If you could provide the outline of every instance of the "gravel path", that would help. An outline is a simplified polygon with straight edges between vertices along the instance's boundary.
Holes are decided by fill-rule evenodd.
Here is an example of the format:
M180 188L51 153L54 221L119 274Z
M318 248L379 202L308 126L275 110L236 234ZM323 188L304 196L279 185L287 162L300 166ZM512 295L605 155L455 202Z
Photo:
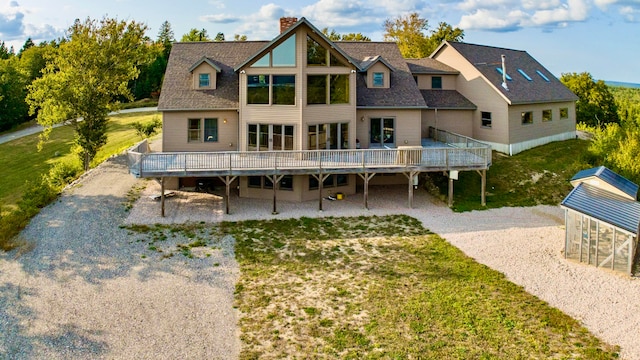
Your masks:
M232 308L234 285L239 273L235 260L232 241L222 241L210 258L192 259L179 256L159 261L156 257L142 258L141 254L149 253L145 244L132 242L128 230L119 227L127 216L125 209L126 194L138 180L128 174L122 156L106 162L83 178L78 186L68 191L56 202L42 211L21 235L35 244L34 250L17 258L14 253L0 255L0 359L85 359L90 358L171 359L226 359L238 357L239 338L236 328L236 311Z
M127 174L121 160L107 162L81 181L81 185L68 192L34 219L22 235L37 244L33 251L15 259L13 254L0 255L0 353L9 353L14 358L236 358L240 346L233 303L233 285L238 275L231 238L221 241L220 252L211 258L186 260L180 256L161 261L141 258L145 245L132 243L127 231L119 228L120 224L208 222L298 217L380 215L403 213L420 219L426 227L439 234L473 258L501 272L528 291L579 320L604 341L621 346L623 359L640 359L640 346L634 334L640 327L640 284L637 279L565 260L561 253L564 235L562 210L557 207L511 208L457 214L421 191L416 192L413 209L408 209L406 187L371 187L369 204L371 210L363 210L361 193L339 201L324 201L324 211L318 212L318 202L292 203L278 202L279 215L271 215L272 201L231 197L231 215L225 215L223 199L217 195L179 192L166 201L166 218L159 217L160 204L148 197L159 192L159 185L152 181L137 181ZM124 212L125 193L136 183L145 185L142 195L130 212Z

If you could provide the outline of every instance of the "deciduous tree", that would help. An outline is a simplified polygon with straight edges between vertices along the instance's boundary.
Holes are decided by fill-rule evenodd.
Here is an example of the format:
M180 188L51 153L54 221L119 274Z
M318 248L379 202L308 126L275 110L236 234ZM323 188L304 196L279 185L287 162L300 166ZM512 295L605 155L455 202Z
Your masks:
M183 35L181 39L181 42L194 42L211 41L211 40L208 36L207 30L205 29L200 30L193 28L189 31L189 32Z
M562 74L560 79L562 83L570 89L579 99L576 104L576 113L577 121L593 126L601 126L607 123L618 123L619 119L615 100L607 85L601 80L596 82L588 72L578 73L568 73Z
M69 40L61 43L59 48L47 56L47 64L41 78L37 79L30 85L27 100L32 113L37 113L38 123L46 127L41 139L46 139L53 125L70 120L76 131L75 142L85 170L89 168L91 161L97 152L106 142L106 130L109 111L117 108L119 98L131 99L132 95L127 86L130 80L135 79L139 73L137 66L148 61L148 56L145 33L147 26L134 21L128 22L107 18L97 21L88 18L84 21L76 20L68 31Z
M334 29L329 30L329 28L325 27L321 31L329 40L334 41L371 41L371 39L361 33L356 33L340 34Z
M408 58L421 58L428 57L440 44L443 40L454 41L461 41L464 37L464 31L459 28L454 28L450 25L444 22L440 22L436 30L429 31L429 35L425 34L429 30L428 20L420 17L418 13L412 13L407 15L398 17L393 19L387 19L384 24L384 40L389 41L393 41L397 43L403 57Z

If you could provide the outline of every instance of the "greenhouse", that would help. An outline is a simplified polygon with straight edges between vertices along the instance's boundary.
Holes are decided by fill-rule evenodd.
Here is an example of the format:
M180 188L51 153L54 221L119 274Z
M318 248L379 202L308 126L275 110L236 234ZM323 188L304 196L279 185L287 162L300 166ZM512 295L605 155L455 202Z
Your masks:
M604 167L599 167L579 172L571 181L574 188L564 200L561 205L565 210L566 234L565 249L565 257L580 262L631 274L637 247L638 229L640 222L640 204L636 201L638 186L625 178Z

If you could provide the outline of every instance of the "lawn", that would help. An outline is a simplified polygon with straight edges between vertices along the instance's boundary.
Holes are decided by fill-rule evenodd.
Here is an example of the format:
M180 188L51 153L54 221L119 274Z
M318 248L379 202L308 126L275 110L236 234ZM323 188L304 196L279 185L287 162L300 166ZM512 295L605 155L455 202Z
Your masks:
M65 158L75 156L70 153L70 149L73 144L73 129L69 126L63 126L52 130L50 138L44 145L41 152L36 149L39 139L38 135L31 135L0 145L0 165L3 170L3 177L0 183L0 204L12 206L19 200L26 187L24 183L28 180L36 180L49 171L52 165ZM108 142L97 155L93 163L95 165L112 155L121 152L136 142L140 140L131 126L133 122L138 121L147 122L159 114L155 113L144 113L124 114L111 117L108 129Z
M569 181L578 171L592 167L585 159L590 142L582 140L568 140L548 144L528 150L510 157L501 153L493 152L492 164L487 173L487 187L486 208L532 206L543 204L548 205L558 205L572 188ZM480 176L473 171L461 172L459 180L454 181L454 200L453 211L465 211L483 209L480 203ZM430 177L439 189L440 194L447 194L447 178L439 174L430 173ZM441 195L441 200L446 201L445 196Z
M230 233L237 239L236 256L240 264L241 274L236 290L236 305L241 313L240 325L243 344L241 359L299 358L466 359L609 359L617 357L617 348L602 343L575 320L526 292L499 273L479 264L408 216L398 215L383 217L337 218L254 221L220 224L221 233Z

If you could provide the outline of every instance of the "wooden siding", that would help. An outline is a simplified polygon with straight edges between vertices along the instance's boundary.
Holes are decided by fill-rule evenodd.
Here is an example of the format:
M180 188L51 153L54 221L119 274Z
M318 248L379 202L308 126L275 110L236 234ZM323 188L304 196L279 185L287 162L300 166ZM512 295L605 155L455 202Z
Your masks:
M422 116L420 109L410 110L401 110L397 109L383 110L368 110L360 109L357 113L357 127L356 136L360 143L362 148L369 148L370 144L370 118L394 118L396 146L420 146L422 137L420 132L417 130L421 128Z
M499 93L485 80L480 72L453 48L446 46L437 55L436 59L460 71L456 84L456 90L477 106L477 110L474 114L473 125L473 138L483 141L506 144L509 144L509 127L508 104L507 99ZM481 115L483 111L492 113L492 128L487 128L482 126Z
M422 110L422 117L421 138L428 138L428 131L429 127L433 127L455 133L465 136L472 137L473 133L473 128L474 110L437 110L437 124L436 121L436 114L435 110Z
M212 66L205 62L196 67L192 72L193 89L200 89L207 90L216 89L217 79L217 72ZM199 74L209 74L210 78L210 86L201 88L199 86Z
M509 112L509 131L510 135L509 144L514 144L564 133L575 131L576 127L574 102L562 102L560 103L550 103L519 105L511 106ZM523 112L532 112L533 120L533 124L522 124L521 117ZM552 121L542 121L542 114L543 110L552 110ZM566 119L560 119L560 108L569 108L569 117Z
M231 151L238 150L238 116L237 111L195 111L163 112L163 126L162 137L163 143L162 152L189 151ZM188 119L202 119L206 118L218 118L218 142L203 142L205 141L191 142L188 141ZM224 123L224 119L227 119L227 124Z
M428 90L432 89L432 77L436 76L440 76L442 79L442 90L457 90L457 79L456 79L458 75L451 75L447 74L443 75L425 75L419 74L421 75L414 75L417 76L417 84L419 89L424 90Z

